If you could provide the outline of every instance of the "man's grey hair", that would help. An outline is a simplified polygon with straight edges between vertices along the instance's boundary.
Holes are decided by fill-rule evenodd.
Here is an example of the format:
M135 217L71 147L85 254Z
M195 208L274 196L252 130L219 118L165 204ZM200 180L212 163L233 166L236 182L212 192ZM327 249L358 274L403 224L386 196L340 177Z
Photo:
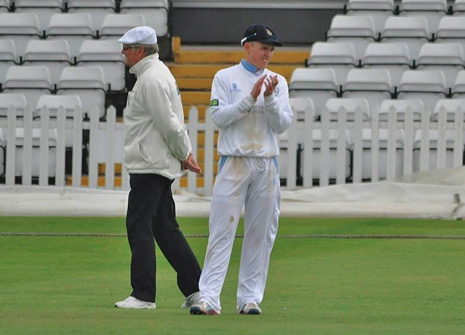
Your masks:
M145 56L147 56L158 53L159 52L159 48L158 44L132 44L131 47L134 48L143 48Z

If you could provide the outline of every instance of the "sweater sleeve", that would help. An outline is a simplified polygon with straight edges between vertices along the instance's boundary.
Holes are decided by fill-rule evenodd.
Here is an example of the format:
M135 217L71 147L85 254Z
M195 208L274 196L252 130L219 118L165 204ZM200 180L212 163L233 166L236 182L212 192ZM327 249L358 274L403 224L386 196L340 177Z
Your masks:
M246 116L256 101L250 94L245 96L236 102L231 104L230 103L230 93L229 84L226 76L222 75L221 73L217 73L214 78L212 85L210 110L213 122L219 129L224 128Z
M265 107L267 114L268 121L271 127L275 133L280 134L288 129L292 121L293 116L293 112L290 106L289 101L288 87L285 78L281 77L280 76L279 81L277 94L272 94L268 96L265 96Z
M170 98L169 86L164 85L158 81L152 81L144 86L143 91L147 108L151 118L155 126L158 130L175 158L181 161L185 161L187 158L191 149L191 146L185 125L177 117L172 108L173 107Z

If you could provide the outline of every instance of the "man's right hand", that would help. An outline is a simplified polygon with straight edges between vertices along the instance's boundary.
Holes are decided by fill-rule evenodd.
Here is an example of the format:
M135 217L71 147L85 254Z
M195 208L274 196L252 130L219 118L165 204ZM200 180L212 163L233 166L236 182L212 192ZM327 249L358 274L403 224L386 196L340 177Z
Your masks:
M267 76L266 74L265 74L257 80L257 81L253 86L251 94L254 99L257 99L261 92L262 88L263 85Z
M201 172L201 168L200 167L195 160L193 155L191 154L193 153L189 153L189 155L187 159L185 161L181 162L182 169L185 169L195 173L199 173Z

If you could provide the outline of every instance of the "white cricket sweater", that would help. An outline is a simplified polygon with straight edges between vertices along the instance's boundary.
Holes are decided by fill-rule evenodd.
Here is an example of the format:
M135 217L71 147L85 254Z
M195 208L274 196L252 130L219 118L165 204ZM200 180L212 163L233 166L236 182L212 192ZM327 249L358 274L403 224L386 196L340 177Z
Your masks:
M279 149L277 135L283 133L289 126L292 120L293 113L289 104L288 86L284 77L278 74L279 82L274 93L264 98L265 85L263 85L261 93L256 100L251 95L252 87L260 77L265 74L269 76L277 74L267 69L260 70L254 73L251 65L243 60L240 64L221 70L215 75L212 86L210 109L213 122L219 129L219 137L217 147L219 154L223 156L266 157L274 157L279 155Z
M183 110L179 91L174 78L165 64L159 60L158 53L144 58L132 67L129 71L137 76L137 80L132 91L128 93L127 107L124 114L125 131L124 150L124 160L125 166L129 173L150 173L162 175L170 179L182 176L185 172L181 167L181 161L186 160L191 149L191 145L184 122Z

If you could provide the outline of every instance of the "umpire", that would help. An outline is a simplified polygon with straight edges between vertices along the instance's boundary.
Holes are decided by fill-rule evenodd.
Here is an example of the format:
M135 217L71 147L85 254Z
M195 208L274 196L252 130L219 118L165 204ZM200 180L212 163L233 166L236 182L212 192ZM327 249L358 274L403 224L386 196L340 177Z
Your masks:
M125 135L124 146L124 164L130 176L130 188L126 221L128 239L132 255L131 260L131 283L133 290L128 298L114 304L119 308L155 308L156 290L156 263L154 239L165 256L177 273L177 285L186 298L183 306L188 307L198 299L198 286L201 270L197 260L180 229L175 217L175 205L170 187L174 179L181 176L188 170L198 173L200 169L191 153L192 148L183 119L183 111L180 94L174 78L167 67L159 60L156 30L144 26L131 29L119 39L123 46L122 52L125 56L125 62L130 68L130 72L136 75L137 80L132 91L128 93L127 105L124 116Z

